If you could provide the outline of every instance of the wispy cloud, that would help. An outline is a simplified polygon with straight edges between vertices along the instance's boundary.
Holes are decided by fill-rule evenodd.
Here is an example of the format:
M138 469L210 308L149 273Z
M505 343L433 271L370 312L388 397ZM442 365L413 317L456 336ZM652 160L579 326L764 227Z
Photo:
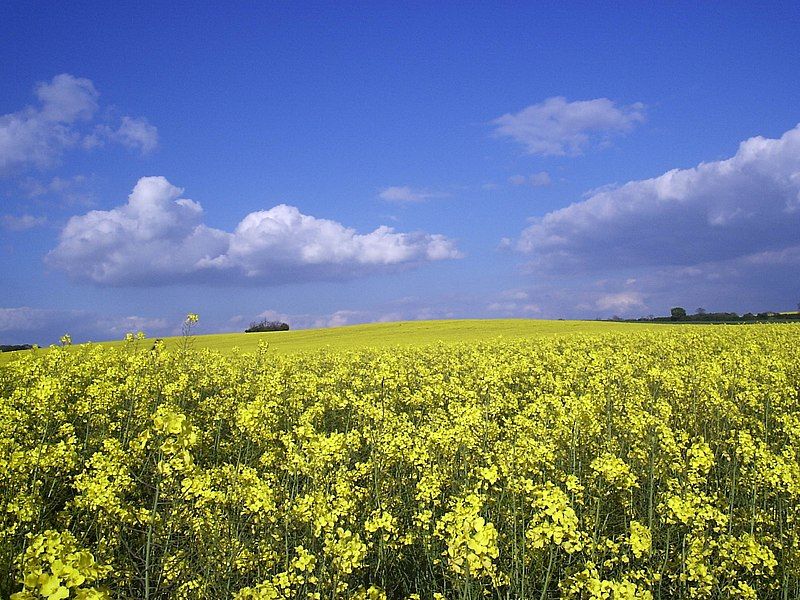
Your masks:
M88 149L104 146L108 142L117 143L144 156L154 151L158 146L159 139L157 128L149 123L145 117L137 117L123 116L117 129L105 124L96 126L92 133L83 139L82 145Z
M419 203L427 201L431 199L449 197L448 193L413 188L406 186L393 186L384 189L378 193L378 197L386 201L403 204L404 203Z
M607 98L569 102L563 97L551 97L540 103L529 106L516 113L507 113L490 122L495 126L494 135L498 137L509 138L523 145L528 153L547 156L580 155L593 140L606 141L611 135L628 132L645 118L644 104L638 103L621 107Z
M541 171L528 176L520 175L515 175L509 178L508 180L512 185L519 186L529 185L533 187L545 187L551 185L552 179L547 171Z
M4 215L0 217L0 224L5 229L12 231L22 231L38 227L46 224L47 220L45 216L35 216L28 214L23 214L21 215Z
M56 162L63 150L78 143L80 135L74 123L91 119L97 109L98 94L90 80L77 78L67 74L57 75L50 83L40 83L35 87L40 106L26 108L17 112L0 116L0 174L6 174L16 169L31 165L43 168Z
M81 206L86 207L91 206L94 202L93 194L87 188L93 179L80 174L69 177L63 177L57 176L50 179L41 180L33 177L25 177L17 182L18 189L28 199L36 200L38 204L55 202L61 206Z
M182 191L162 177L141 178L125 204L108 211L95 211L71 218L60 234L59 245L45 257L49 265L67 272L73 279L101 285L164 285L183 282L198 282L278 284L301 281L345 279L417 266L423 263L462 257L453 240L439 234L395 232L391 227L382 226L369 233L361 234L337 222L302 214L296 207L283 204L246 215L232 232L211 228L203 223L203 210L199 203L181 197Z
M88 133L86 128L91 128L99 109L99 94L91 80L61 73L48 82L39 83L34 89L39 105L24 108L18 111L0 116L0 175L6 175L30 167L45 168L55 165L67 149L77 147L92 147L108 139L145 153L151 151L157 144L157 129L142 118L123 117L119 125L97 124Z
M618 313L628 314L635 309L640 309L646 306L643 295L640 292L626 291L614 293L603 294L597 299L596 304L598 309L605 312L610 311Z

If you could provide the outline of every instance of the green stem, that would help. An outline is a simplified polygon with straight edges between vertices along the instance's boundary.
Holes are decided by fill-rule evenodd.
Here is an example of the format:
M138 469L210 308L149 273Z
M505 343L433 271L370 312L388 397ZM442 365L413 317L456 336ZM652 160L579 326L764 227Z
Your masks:
M156 484L153 502L148 527L145 552L145 600L149 600L150 596L150 579L149 574L153 532L157 508L160 492L160 476L156 482ZM158 460L156 464L157 468L162 458L161 452L159 454Z
M547 592L551 578L553 562L554 562L554 557L555 551L551 546L549 557L548 565L544 585L540 596L540 600L544 600L547 596Z

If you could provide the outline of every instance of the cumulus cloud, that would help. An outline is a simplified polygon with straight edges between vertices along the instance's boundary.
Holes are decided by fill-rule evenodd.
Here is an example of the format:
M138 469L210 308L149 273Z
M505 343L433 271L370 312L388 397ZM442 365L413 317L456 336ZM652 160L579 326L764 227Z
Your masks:
M162 177L145 177L140 179L124 205L107 211L94 211L71 218L60 234L59 245L45 257L48 264L64 271L74 279L101 285L163 285L182 282L212 282L273 284L324 279L343 279L411 267L427 262L461 257L453 241L440 234L395 232L391 227L382 226L369 233L361 234L337 222L302 214L296 207L283 204L246 215L231 233L203 224L203 210L198 203L181 197L182 191Z
M797 243L800 229L800 129L799 125L778 139L755 137L741 143L737 153L730 159L705 163L689 169L675 169L655 178L630 182L620 187L598 192L589 198L535 219L516 242L516 249L533 256L533 269L559 272L654 266L684 266L737 259L759 253L779 252Z
M68 74L61 74L54 77L50 83L39 82L36 87L36 95L41 103L41 108L36 115L44 121L62 123L70 123L80 120L87 120L92 118L98 107L97 102L99 95L92 82L84 78L77 78Z
M67 74L56 75L50 82L40 82L34 89L39 104L0 116L0 176L31 166L43 168L56 164L66 149L81 145L88 148L96 134L86 134L84 130L87 124L94 120L99 108L99 94L91 80ZM112 139L126 146L145 152L152 150L157 142L157 130L145 120L140 118L123 117L120 125L114 130L108 125L96 125L113 132Z
M125 205L109 211L91 211L85 215L72 217L61 232L59 245L45 257L49 264L66 272L75 279L104 284L140 283L150 280L159 280L166 284L170 278L185 280L187 275L203 270L202 263L223 255L228 245L230 234L206 227L201 223L202 208L191 200L179 199L181 191L162 177L141 178Z
M611 135L629 132L637 124L645 119L644 105L640 103L620 107L607 98L569 102L563 97L551 97L540 103L529 106L516 113L507 113L490 122L495 126L494 135L498 137L509 138L523 145L528 153L548 156L579 155L594 139L607 140Z
M417 203L424 202L431 199L446 197L449 195L441 192L435 192L427 190L416 189L406 186L393 186L384 189L378 194L379 198L389 202L402 203Z
M583 200L532 220L519 237L505 243L530 259L525 269L537 279L536 298L541 298L547 315L556 308L568 316L608 316L609 312L636 317L646 313L666 314L670 306L704 306L710 310L756 311L792 309L800 298L797 290L800 268L800 124L777 139L755 137L742 142L734 156L725 160L703 163L693 168L672 170L658 177L598 189Z

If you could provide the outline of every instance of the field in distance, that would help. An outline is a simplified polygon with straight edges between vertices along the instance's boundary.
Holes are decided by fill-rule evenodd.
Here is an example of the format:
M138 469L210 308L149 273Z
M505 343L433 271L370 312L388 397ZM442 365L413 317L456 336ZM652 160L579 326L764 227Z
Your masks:
M411 321L366 324L327 328L258 333L233 333L200 335L192 336L192 347L196 349L206 348L229 354L237 350L241 352L254 352L261 341L268 343L271 353L288 354L325 349L352 349L369 347L418 346L441 342L475 342L502 338L510 340L534 338L570 334L595 334L607 332L643 331L648 329L669 327L669 325L566 320L499 319L463 319L449 320ZM180 337L168 337L163 339L167 349L180 347L185 341ZM0 353L0 365L23 355L24 351ZM102 342L103 345L116 346L124 342ZM148 338L143 344L152 343L153 339Z

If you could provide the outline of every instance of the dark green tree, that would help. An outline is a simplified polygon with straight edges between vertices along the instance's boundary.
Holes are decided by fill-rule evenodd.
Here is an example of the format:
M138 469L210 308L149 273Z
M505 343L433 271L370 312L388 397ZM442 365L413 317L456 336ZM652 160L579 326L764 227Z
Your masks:
M685 309L681 307L675 307L670 309L671 319L674 320L680 320L685 319L687 314Z

